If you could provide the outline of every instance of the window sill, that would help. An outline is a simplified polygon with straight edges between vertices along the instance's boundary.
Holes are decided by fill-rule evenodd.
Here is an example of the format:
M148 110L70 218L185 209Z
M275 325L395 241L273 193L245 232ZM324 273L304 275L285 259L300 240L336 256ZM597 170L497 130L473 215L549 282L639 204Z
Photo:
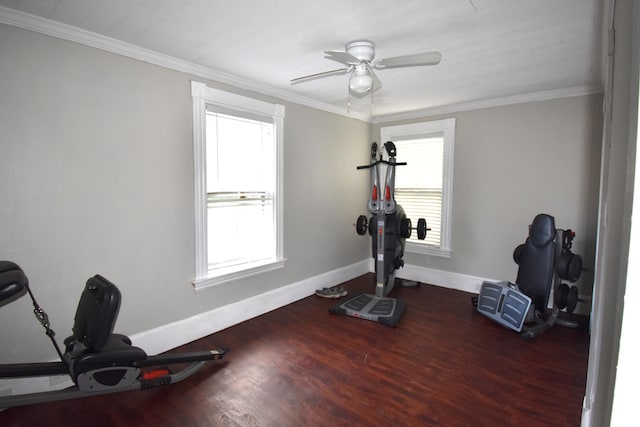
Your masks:
M444 258L450 258L451 254L451 250L433 246L415 243L413 242L407 241L405 247L405 252L422 254L427 255Z
M246 278L277 269L283 268L285 263L286 259L269 259L271 260L262 261L244 265L209 271L209 276L194 280L193 285L195 290L198 291L225 283Z

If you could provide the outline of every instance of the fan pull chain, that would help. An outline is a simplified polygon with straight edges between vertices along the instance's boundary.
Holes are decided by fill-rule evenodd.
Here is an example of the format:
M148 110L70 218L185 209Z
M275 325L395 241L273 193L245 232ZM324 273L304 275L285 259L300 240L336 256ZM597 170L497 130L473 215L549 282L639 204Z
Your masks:
M374 103L374 92L375 92L373 88L371 90L371 98L370 111L371 115L373 115Z

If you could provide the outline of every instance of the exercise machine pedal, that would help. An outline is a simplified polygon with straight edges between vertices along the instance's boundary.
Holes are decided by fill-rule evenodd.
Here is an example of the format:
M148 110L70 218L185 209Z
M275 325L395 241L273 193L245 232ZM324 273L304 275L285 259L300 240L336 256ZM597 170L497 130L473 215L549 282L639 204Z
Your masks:
M355 296L331 308L329 313L336 314L340 314L377 322L387 326L394 327L398 324L405 310L405 304L403 300L398 298L380 297L370 294L363 293Z
M519 291L515 285L508 282L483 282L480 293L476 301L472 300L478 312L492 319L506 327L520 332L525 321L532 303L531 298Z

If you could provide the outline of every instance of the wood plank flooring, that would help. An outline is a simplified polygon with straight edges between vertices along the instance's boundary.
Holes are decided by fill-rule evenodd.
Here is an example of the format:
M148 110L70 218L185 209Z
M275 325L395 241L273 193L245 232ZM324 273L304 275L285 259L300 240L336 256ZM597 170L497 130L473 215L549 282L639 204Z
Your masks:
M404 298L408 308L398 327L391 328L367 321L329 314L327 310L337 302L313 296L184 346L175 351L193 351L222 346L230 349L223 362L213 363L183 382L166 387L8 409L0 413L0 426L413 426L579 426L586 379L589 339L587 331L556 326L530 342L525 342L514 332L504 328L474 311L468 293L426 285L415 287L396 287L391 296ZM350 294L373 291L374 277L369 274L345 283Z

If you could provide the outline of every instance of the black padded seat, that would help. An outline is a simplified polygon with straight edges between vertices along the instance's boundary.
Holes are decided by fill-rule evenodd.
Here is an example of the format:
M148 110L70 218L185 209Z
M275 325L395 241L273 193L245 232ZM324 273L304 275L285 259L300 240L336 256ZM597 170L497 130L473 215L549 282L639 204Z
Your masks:
M106 343L113 331L120 307L121 294L116 286L100 275L95 275L87 281L85 288L81 296L76 312L73 330L73 338L86 346L89 351L99 351Z
M73 370L74 377L81 373L94 369L116 365L132 365L136 362L147 358L147 354L141 349L131 345L131 341L127 336L113 333L114 326L119 312L121 295L117 287L101 275L96 275L88 280L79 302L75 317L72 335L65 340L66 350L65 357Z
M15 263L8 261L0 261L0 303L8 303L20 297L26 293L28 282L27 278L22 269Z
M147 355L145 351L138 347L132 346L131 342L127 336L119 334L112 334L99 352L82 352L73 358L72 369L72 373L74 378L83 373L98 369L116 366L120 367L127 366L134 366L136 362L146 359Z
M534 219L529 230L529 236L526 240L518 258L519 269L517 274L516 283L521 291L526 295L530 297L537 310L542 311L546 309L547 302L553 285L555 270L555 262L556 246L554 242L557 231L555 225L554 217L546 214L538 214Z

